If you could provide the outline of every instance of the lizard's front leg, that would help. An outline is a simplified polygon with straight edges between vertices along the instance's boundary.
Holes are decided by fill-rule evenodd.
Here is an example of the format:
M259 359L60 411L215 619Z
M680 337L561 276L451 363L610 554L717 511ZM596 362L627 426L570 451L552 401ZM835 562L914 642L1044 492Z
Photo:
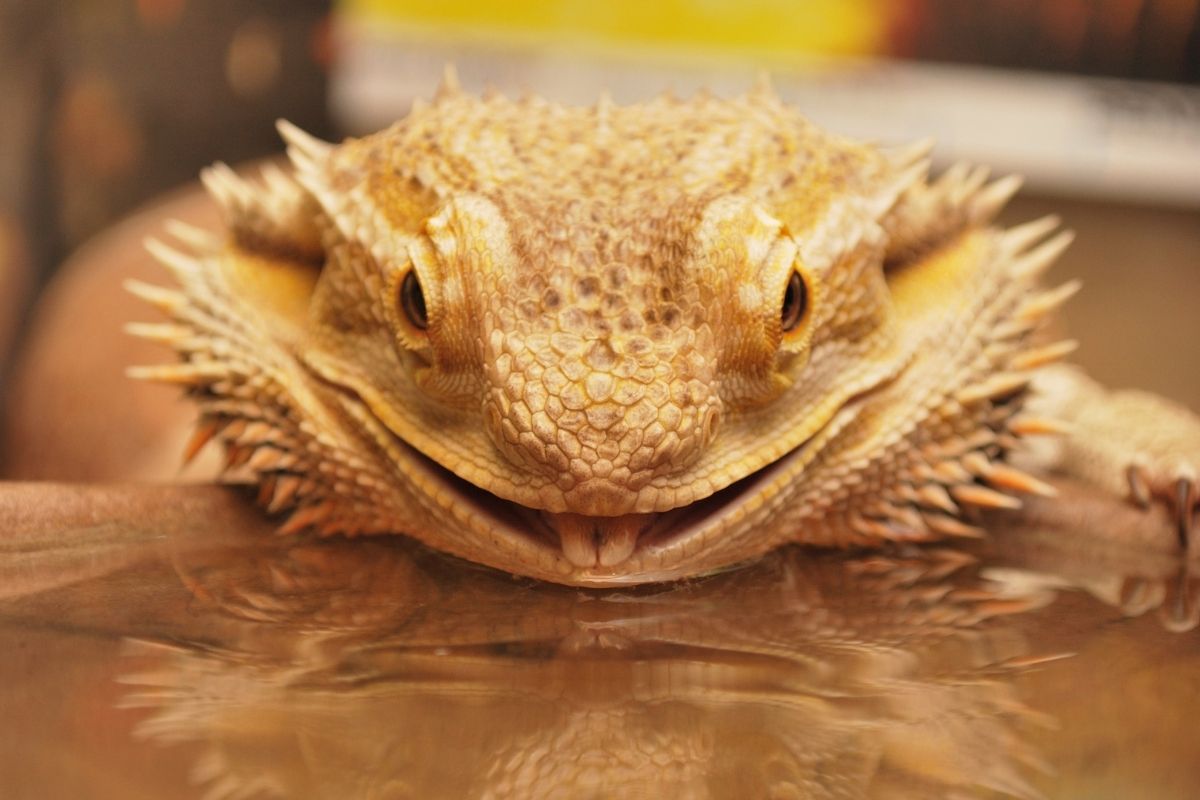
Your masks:
M1028 407L1033 413L1065 421L1068 431L1049 444L1039 443L1023 455L1039 469L1072 476L1147 508L1152 503L1164 503L1173 513L1181 543L1186 549L1200 506L1198 475L1200 468L1200 418L1179 404L1140 390L1107 390L1075 367L1057 366L1041 370L1035 379Z

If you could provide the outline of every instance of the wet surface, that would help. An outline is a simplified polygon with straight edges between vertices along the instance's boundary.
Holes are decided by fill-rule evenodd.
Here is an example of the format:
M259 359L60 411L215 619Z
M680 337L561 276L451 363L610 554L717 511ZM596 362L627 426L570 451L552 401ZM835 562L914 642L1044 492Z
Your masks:
M737 571L674 584L604 592L554 587L462 564L393 537L354 541L280 538L237 492L212 488L86 488L9 485L0 493L0 747L0 797L348 798L734 797L825 798L1187 798L1200 796L1200 629L1200 558L1180 555L1166 520L1064 487L1064 499L989 523L994 535L970 551L939 546L859 554L785 550Z

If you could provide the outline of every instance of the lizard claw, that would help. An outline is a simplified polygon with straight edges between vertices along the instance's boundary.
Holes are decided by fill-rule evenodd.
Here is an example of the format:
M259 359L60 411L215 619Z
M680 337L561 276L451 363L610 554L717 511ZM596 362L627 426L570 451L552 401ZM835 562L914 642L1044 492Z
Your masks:
M1190 474L1177 478L1176 485L1176 502L1175 506L1177 530L1181 546L1184 550L1188 550L1192 528L1194 515L1197 505L1197 490L1195 477Z
M1146 462L1139 460L1127 465L1125 473L1129 499L1140 508L1147 509L1156 498L1168 506L1172 514L1181 548L1186 551L1189 547L1196 514L1200 507L1200 493L1195 469L1188 464L1181 464L1172 469L1161 471L1152 470Z
M1200 582L1194 580L1185 564L1181 566L1178 574L1168 586L1166 596L1159 610L1160 619L1168 630L1179 633L1188 632L1200 626Z
M1148 508L1151 500L1150 491L1147 481L1145 464L1140 463L1132 463L1126 467L1126 479L1128 484L1129 498L1134 504L1143 509Z
M1200 579L1193 575L1187 563L1182 563L1174 574L1153 576L1145 575L1130 575L1122 580L1119 592L1112 602L1128 618L1138 617L1153 611L1166 630L1176 633L1188 632L1200 626Z

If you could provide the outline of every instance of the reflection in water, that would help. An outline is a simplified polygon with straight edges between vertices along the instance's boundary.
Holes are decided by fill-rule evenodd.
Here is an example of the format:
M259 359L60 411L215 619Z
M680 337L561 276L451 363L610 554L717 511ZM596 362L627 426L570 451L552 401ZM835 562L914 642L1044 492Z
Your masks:
M308 792L330 797L700 797L946 797L949 791L985 787L1032 797L1022 774L1034 756L1020 741L1019 728L1033 716L1016 698L1004 678L1029 659L1019 638L1006 631L1002 618L1044 603L1044 595L1004 597L970 575L968 558L943 550L905 557L842 558L787 551L738 572L656 590L598 594L521 582L386 543L333 542L178 560L183 579L214 608L245 622L217 641L139 645L138 655L155 655L155 667L125 678L136 689L126 701L157 709L141 731L158 741L203 740L209 747L197 772L219 796L300 796Z
M1057 762L1042 763L1057 737L1086 741L1088 731L1051 732L1052 716L1029 707L1027 680L1080 662L1055 660L1086 645L1069 621L1055 629L1052 605L1061 587L1078 587L1129 615L1155 610L1166 629L1184 632L1196 627L1198 582L1164 538L1079 496L1070 516L1039 516L1039 506L968 553L939 547L852 554L783 550L739 571L668 585L599 592L544 585L464 564L396 539L313 541L270 537L255 518L220 512L164 512L161 531L144 521L92 531L87 538L35 536L0 538L0 637L15 625L56 625L69 635L114 636L125 642L114 668L122 685L113 701L139 715L135 737L184 753L197 796L212 798L544 798L634 797L913 798L1036 797ZM92 796L131 797L127 775ZM16 797L48 797L37 785L17 783ZM1198 702L1185 685L1178 696L1196 712Z

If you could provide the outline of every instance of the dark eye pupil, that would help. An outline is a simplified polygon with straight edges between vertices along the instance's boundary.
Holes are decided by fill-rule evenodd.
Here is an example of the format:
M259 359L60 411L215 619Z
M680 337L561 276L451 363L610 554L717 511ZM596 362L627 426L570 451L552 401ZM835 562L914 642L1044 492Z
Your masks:
M781 325L784 332L788 332L796 328L803 317L807 304L807 291L804 281L798 273L793 272L786 288L781 311Z
M428 322L426 305L419 279L414 271L409 271L403 280L401 287L401 304L404 312L410 322L417 328L423 330L427 328Z

